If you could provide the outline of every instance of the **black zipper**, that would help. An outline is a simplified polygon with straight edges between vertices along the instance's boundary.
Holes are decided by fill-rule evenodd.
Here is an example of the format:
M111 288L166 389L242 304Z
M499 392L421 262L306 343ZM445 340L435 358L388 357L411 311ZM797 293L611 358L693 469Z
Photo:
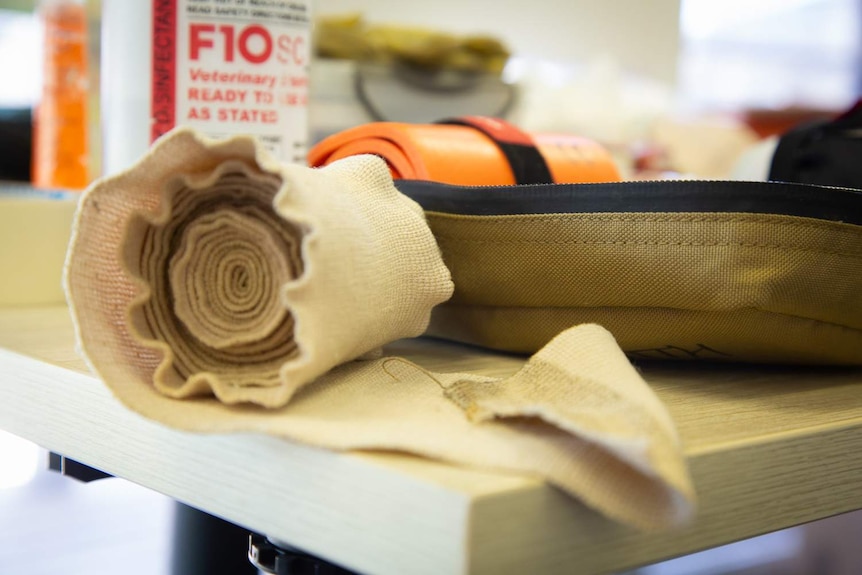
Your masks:
M781 182L759 182L704 180L662 180L583 184L539 184L504 186L459 186L419 180L396 180L395 184L400 191L420 204L425 211L464 215L507 215L530 214L647 212L659 213L744 213L785 215L862 225L862 190Z

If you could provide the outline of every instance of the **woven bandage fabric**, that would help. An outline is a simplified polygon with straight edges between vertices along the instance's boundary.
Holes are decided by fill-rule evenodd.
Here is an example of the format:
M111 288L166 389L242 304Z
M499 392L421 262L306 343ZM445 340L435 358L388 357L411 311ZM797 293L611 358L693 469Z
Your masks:
M423 334L434 306L452 296L452 282L419 206L396 190L383 160L360 155L317 169L280 163L249 136L212 141L184 127L167 134L130 170L94 183L81 197L66 262L65 285L80 348L92 369L125 405L149 418L180 429L210 432L255 431L334 450L395 450L467 466L526 474L544 479L612 518L646 529L676 525L692 514L695 497L677 434L667 412L604 328L590 324L565 330L529 359L515 375L501 379L470 374L434 373L404 359L380 356L381 345Z
M162 140L130 170L92 185L80 201L67 262L67 290L85 354L108 383L139 379L150 381L160 393L177 398L213 393L225 403L250 402L271 407L284 405L296 390L337 365L367 353L396 338L419 335L426 328L431 308L452 295L451 279L418 205L396 191L382 161L366 156L319 171L278 162L248 137L219 142L205 139L191 130L181 128Z

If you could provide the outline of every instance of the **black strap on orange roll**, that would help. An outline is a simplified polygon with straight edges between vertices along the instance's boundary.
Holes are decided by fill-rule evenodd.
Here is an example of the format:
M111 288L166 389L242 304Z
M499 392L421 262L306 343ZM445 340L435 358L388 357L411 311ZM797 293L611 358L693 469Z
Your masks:
M493 140L505 156L513 172L516 184L542 184L553 183L553 178L549 168L544 158L529 135L515 126L501 119L481 116L464 116L456 118L441 120L439 124L461 125L471 127L481 132Z

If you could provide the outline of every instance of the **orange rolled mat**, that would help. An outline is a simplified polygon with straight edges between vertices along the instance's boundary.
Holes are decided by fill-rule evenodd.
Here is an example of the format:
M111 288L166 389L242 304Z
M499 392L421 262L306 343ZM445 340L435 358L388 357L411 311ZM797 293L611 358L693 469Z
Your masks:
M544 160L553 183L590 183L620 181L620 176L612 157L606 149L590 139L564 134L527 134L503 121L489 118L469 118L481 123L482 129L469 125L435 124L414 124L391 122L371 123L348 129L324 139L311 149L308 158L310 166L319 167L349 156L373 153L386 161L394 178L427 180L459 185L511 185L519 183L504 149L508 146L517 148L534 147Z

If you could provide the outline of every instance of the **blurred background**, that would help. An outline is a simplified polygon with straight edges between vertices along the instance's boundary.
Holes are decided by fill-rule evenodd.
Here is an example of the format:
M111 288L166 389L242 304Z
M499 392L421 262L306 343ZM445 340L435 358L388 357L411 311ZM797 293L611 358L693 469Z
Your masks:
M566 1L534 0L530 4L447 0L430 3L407 3L394 0L319 0L312 2L317 50L311 69L309 144L344 128L377 119L425 122L460 113L481 113L505 117L529 131L569 132L597 140L614 151L624 176L640 170L671 171L702 177L723 177L731 173L742 153L766 136L778 134L803 121L831 117L852 106L862 89L862 3L858 0L651 0ZM36 105L42 93L42 63L44 40L32 0L1 0L0 13L0 111L5 119L20 118ZM101 158L98 89L100 0L86 0L89 51L89 180L99 175ZM463 51L442 56L434 51L454 40L491 42L499 49L490 62L465 64ZM5 162L6 179L25 177L19 157Z
M316 55L310 67L309 143L340 130L377 119L424 122L459 114L486 114L504 116L527 130L571 133L595 139L612 151L626 177L731 177L746 154L768 139L804 121L834 117L853 105L862 93L862 0L603 0L532 0L528 2L441 0L420 3L391 0L314 0ZM15 569L26 563L28 573L164 573L169 552L171 507L166 498L118 479L79 484L45 470L46 454L33 445L0 431L0 573L21 573ZM641 575L690 574L854 574L862 572L862 516L856 512L638 570ZM30 0L0 0L0 180L26 182L31 179L32 113L43 94L44 29ZM89 59L87 182L100 175L99 36L100 2L86 1ZM438 46L481 46L479 61L461 51L435 52ZM50 540L52 554L41 553L35 542ZM416 37L430 39L417 48Z

